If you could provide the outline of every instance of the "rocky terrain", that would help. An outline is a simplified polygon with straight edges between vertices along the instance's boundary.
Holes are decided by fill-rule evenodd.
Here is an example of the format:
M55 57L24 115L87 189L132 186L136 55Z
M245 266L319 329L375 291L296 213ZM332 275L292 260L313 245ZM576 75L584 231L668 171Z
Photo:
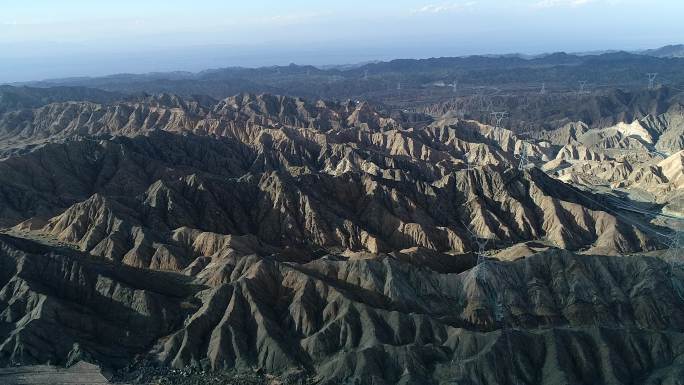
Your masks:
M542 134L581 122L591 128L604 128L623 123L630 123L650 117L659 119L662 128L663 124L662 118L666 116L672 117L681 115L684 102L680 87L662 86L652 90L640 88L626 90L621 88L593 89L580 94L577 90L540 92L540 90L524 91L513 91L490 87L478 89L474 94L470 92L454 95L434 103L419 103L416 109L434 116L440 116L446 113L456 114L461 118L473 119L485 122L493 122L492 112L498 111L506 113L503 125L518 133ZM562 140L570 137L563 132L555 134Z
M559 379L574 383L629 383L635 377L646 383L675 383L682 375L682 300L675 285L681 284L682 270L670 270L667 263L651 257L608 257L580 256L559 250L542 253L516 262L490 262L468 273L443 273L409 264L389 255L364 260L328 255L303 265L255 255L216 255L185 275L115 266L78 253L51 250L32 242L3 236L1 254L4 276L2 282L3 328L12 330L1 346L4 362L39 363L84 359L116 365L140 354L173 368L197 367L203 370L260 368L273 374L302 370L323 383L436 383L458 381L489 384L504 383L553 383Z
M23 366L14 368L0 369L0 380L3 384L10 385L30 385L34 384L53 385L92 385L109 384L108 380L102 374L97 366L83 362L79 362L67 368L54 367L49 365Z
M597 112L595 122L558 120L553 128L522 132L494 122L484 123L445 105L444 110L396 111L386 105L359 101L330 101L245 93L221 99L163 94L116 97L108 93L87 92L61 98L31 96L0 108L0 366L98 364L123 383L414 384L677 384L684 376L684 273L674 231L681 222L684 179L684 126L677 94L661 89L662 99L622 104L635 114ZM13 95L35 92L8 90Z
M556 130L543 132L537 135L537 139L561 148L555 159L545 164L543 168L559 179L578 185L582 185L593 188L601 187L615 191L622 191L636 201L666 205L665 210L680 215L684 214L684 187L681 179L683 172L682 152L684 137L684 119L681 110L672 110L656 116L650 115L627 124L622 122L615 125L599 129L591 129L581 122L567 125Z
M464 222L474 227L477 236L508 244L543 238L557 247L621 253L652 249L657 244L649 236L574 192L574 187L558 182L537 169L518 170L515 159L523 150L531 159L548 160L553 154L549 146L523 141L510 131L477 123L446 117L418 130L377 113L368 103L328 104L281 97L245 95L224 100L209 108L166 95L152 101L106 105L87 103L52 104L31 111L32 119L0 128L25 150L6 150L13 155L0 165L0 179L4 180L0 211L5 225L50 234L61 241L79 244L79 249L136 266L166 265L174 271L183 268L193 259L182 258L190 248L195 256L216 251L207 245L221 246L221 236L252 236L270 246L309 250L309 246L376 253L418 247L440 252L462 253L474 248ZM38 147L25 153L26 142Z

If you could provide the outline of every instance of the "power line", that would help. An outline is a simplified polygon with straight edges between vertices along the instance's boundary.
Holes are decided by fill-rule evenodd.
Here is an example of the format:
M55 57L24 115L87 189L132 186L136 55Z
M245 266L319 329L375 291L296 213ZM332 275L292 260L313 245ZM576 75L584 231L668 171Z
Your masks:
M664 234L660 232L656 231L637 222L619 213L615 210L599 202L592 198L582 190L578 188L574 188L578 193L594 203L595 204L607 210L607 212L620 217L624 220L630 223L639 228L643 231L650 232L657 235L662 238L669 238L669 235ZM660 241L663 245L670 246L662 241Z
M612 204L618 207L623 209L633 211L642 214L650 215L659 217L666 218L665 220L681 221L684 222L684 218L677 217L659 212L648 210L643 209L631 204L628 204L621 201L613 201ZM616 199L611 197L611 200Z
M682 230L682 222L678 222L675 226L674 232L669 239L669 248L667 252L664 256L664 260L668 263L670 280L675 291L682 301L684 301L684 285L680 282L678 282L675 276L675 270L684 267L684 259L682 256L682 248L684 245L684 233ZM678 210L682 208L682 200L680 200L677 205Z
M661 80L661 84L666 85L670 88L680 91L684 92L684 90L683 88L675 87L673 84L676 82L667 81L665 78L664 80L661 76L662 82Z
M501 325L502 329L502 334L505 340L506 345L508 352L509 363L511 368L511 374L513 378L514 385L517 385L517 379L514 372L515 368L515 363L513 360L514 355L513 354L508 327L508 324L505 315L505 310L503 301L501 293L497 293L497 299L495 305L495 319L497 323Z

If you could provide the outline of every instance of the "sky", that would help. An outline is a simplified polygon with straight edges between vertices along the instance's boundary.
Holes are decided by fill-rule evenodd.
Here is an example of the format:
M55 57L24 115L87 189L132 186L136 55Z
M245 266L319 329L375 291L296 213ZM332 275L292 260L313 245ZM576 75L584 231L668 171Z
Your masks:
M460 0L456 1L378 0L315 1L311 0L256 0L246 1L224 0L118 0L114 1L78 0L0 0L0 83L67 77L182 70L195 71L218 67L284 65L291 63L317 65L354 63L377 60L508 53L579 52L609 49L634 50L684 42L684 0Z

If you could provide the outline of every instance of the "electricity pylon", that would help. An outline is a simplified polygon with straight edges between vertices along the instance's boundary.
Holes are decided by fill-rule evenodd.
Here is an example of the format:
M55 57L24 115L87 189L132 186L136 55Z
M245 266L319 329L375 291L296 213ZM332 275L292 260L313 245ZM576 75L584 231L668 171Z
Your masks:
M526 146L523 141L523 147L522 145L521 153L517 155L515 155L515 158L520 160L518 168L521 172L527 168L528 163L527 146Z
M484 268L487 262L486 255L486 247L488 243L489 239L479 239L479 237L476 241L478 248L477 257L478 255L477 261L477 265L479 269Z
M475 269L475 274L477 278L484 279L484 271L486 267L487 261L486 247L490 239L485 238L481 238L476 234L475 229L470 226L464 226L467 230L471 236L472 241L476 243L478 247L477 256L477 261Z
M484 93L485 92L484 87L478 87L476 93L476 98L479 102L480 104L480 108L484 109L485 104L485 100Z
M506 111L501 111L497 112L492 112L491 115L493 116L495 123L495 128L501 128L501 123L505 117L506 117L507 113Z
M458 85L458 81L456 80L454 80L453 83L446 85L452 87L453 93L457 93Z
M467 168L467 170L468 172L473 170L472 164L471 164L469 160L470 154L470 152L468 152L464 154L464 158Z
M501 325L503 337L504 337L506 345L508 352L508 357L510 361L511 365L511 369L515 369L514 368L513 352L509 334L508 325L506 321L504 305L501 297L503 296L499 292L496 299L494 314L495 312L495 317L496 323ZM513 376L514 384L517 385L518 382L515 376Z
M587 83L588 82L584 80L577 82L579 83L578 96L580 96L583 94L589 93L589 92L585 90Z
M684 265L684 255L682 255L682 249L681 249L684 245L684 240L682 239L684 236L684 232L682 232L681 228L676 228L670 236L667 242L668 246L668 250L665 254L665 260L670 263L674 267L676 267ZM677 226L681 226L681 224L677 224Z
M648 81L649 81L648 88L650 90L652 90L656 88L655 85L655 80L658 74L659 73L647 73Z

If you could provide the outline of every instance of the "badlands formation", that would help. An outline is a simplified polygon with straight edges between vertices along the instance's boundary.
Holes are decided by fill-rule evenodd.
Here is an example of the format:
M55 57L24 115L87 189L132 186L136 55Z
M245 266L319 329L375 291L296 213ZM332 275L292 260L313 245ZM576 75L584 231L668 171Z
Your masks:
M230 370L259 372L285 383L361 384L680 384L684 374L684 271L677 261L682 249L670 247L684 211L684 120L679 106L637 120L596 127L575 121L552 130L522 134L447 113L424 123L406 114L390 115L369 103L313 101L283 96L243 94L218 101L165 94L121 101L57 101L0 109L0 333L1 366L52 364L70 366L83 360L111 370L116 381L151 382L148 367L187 370L190 376Z

